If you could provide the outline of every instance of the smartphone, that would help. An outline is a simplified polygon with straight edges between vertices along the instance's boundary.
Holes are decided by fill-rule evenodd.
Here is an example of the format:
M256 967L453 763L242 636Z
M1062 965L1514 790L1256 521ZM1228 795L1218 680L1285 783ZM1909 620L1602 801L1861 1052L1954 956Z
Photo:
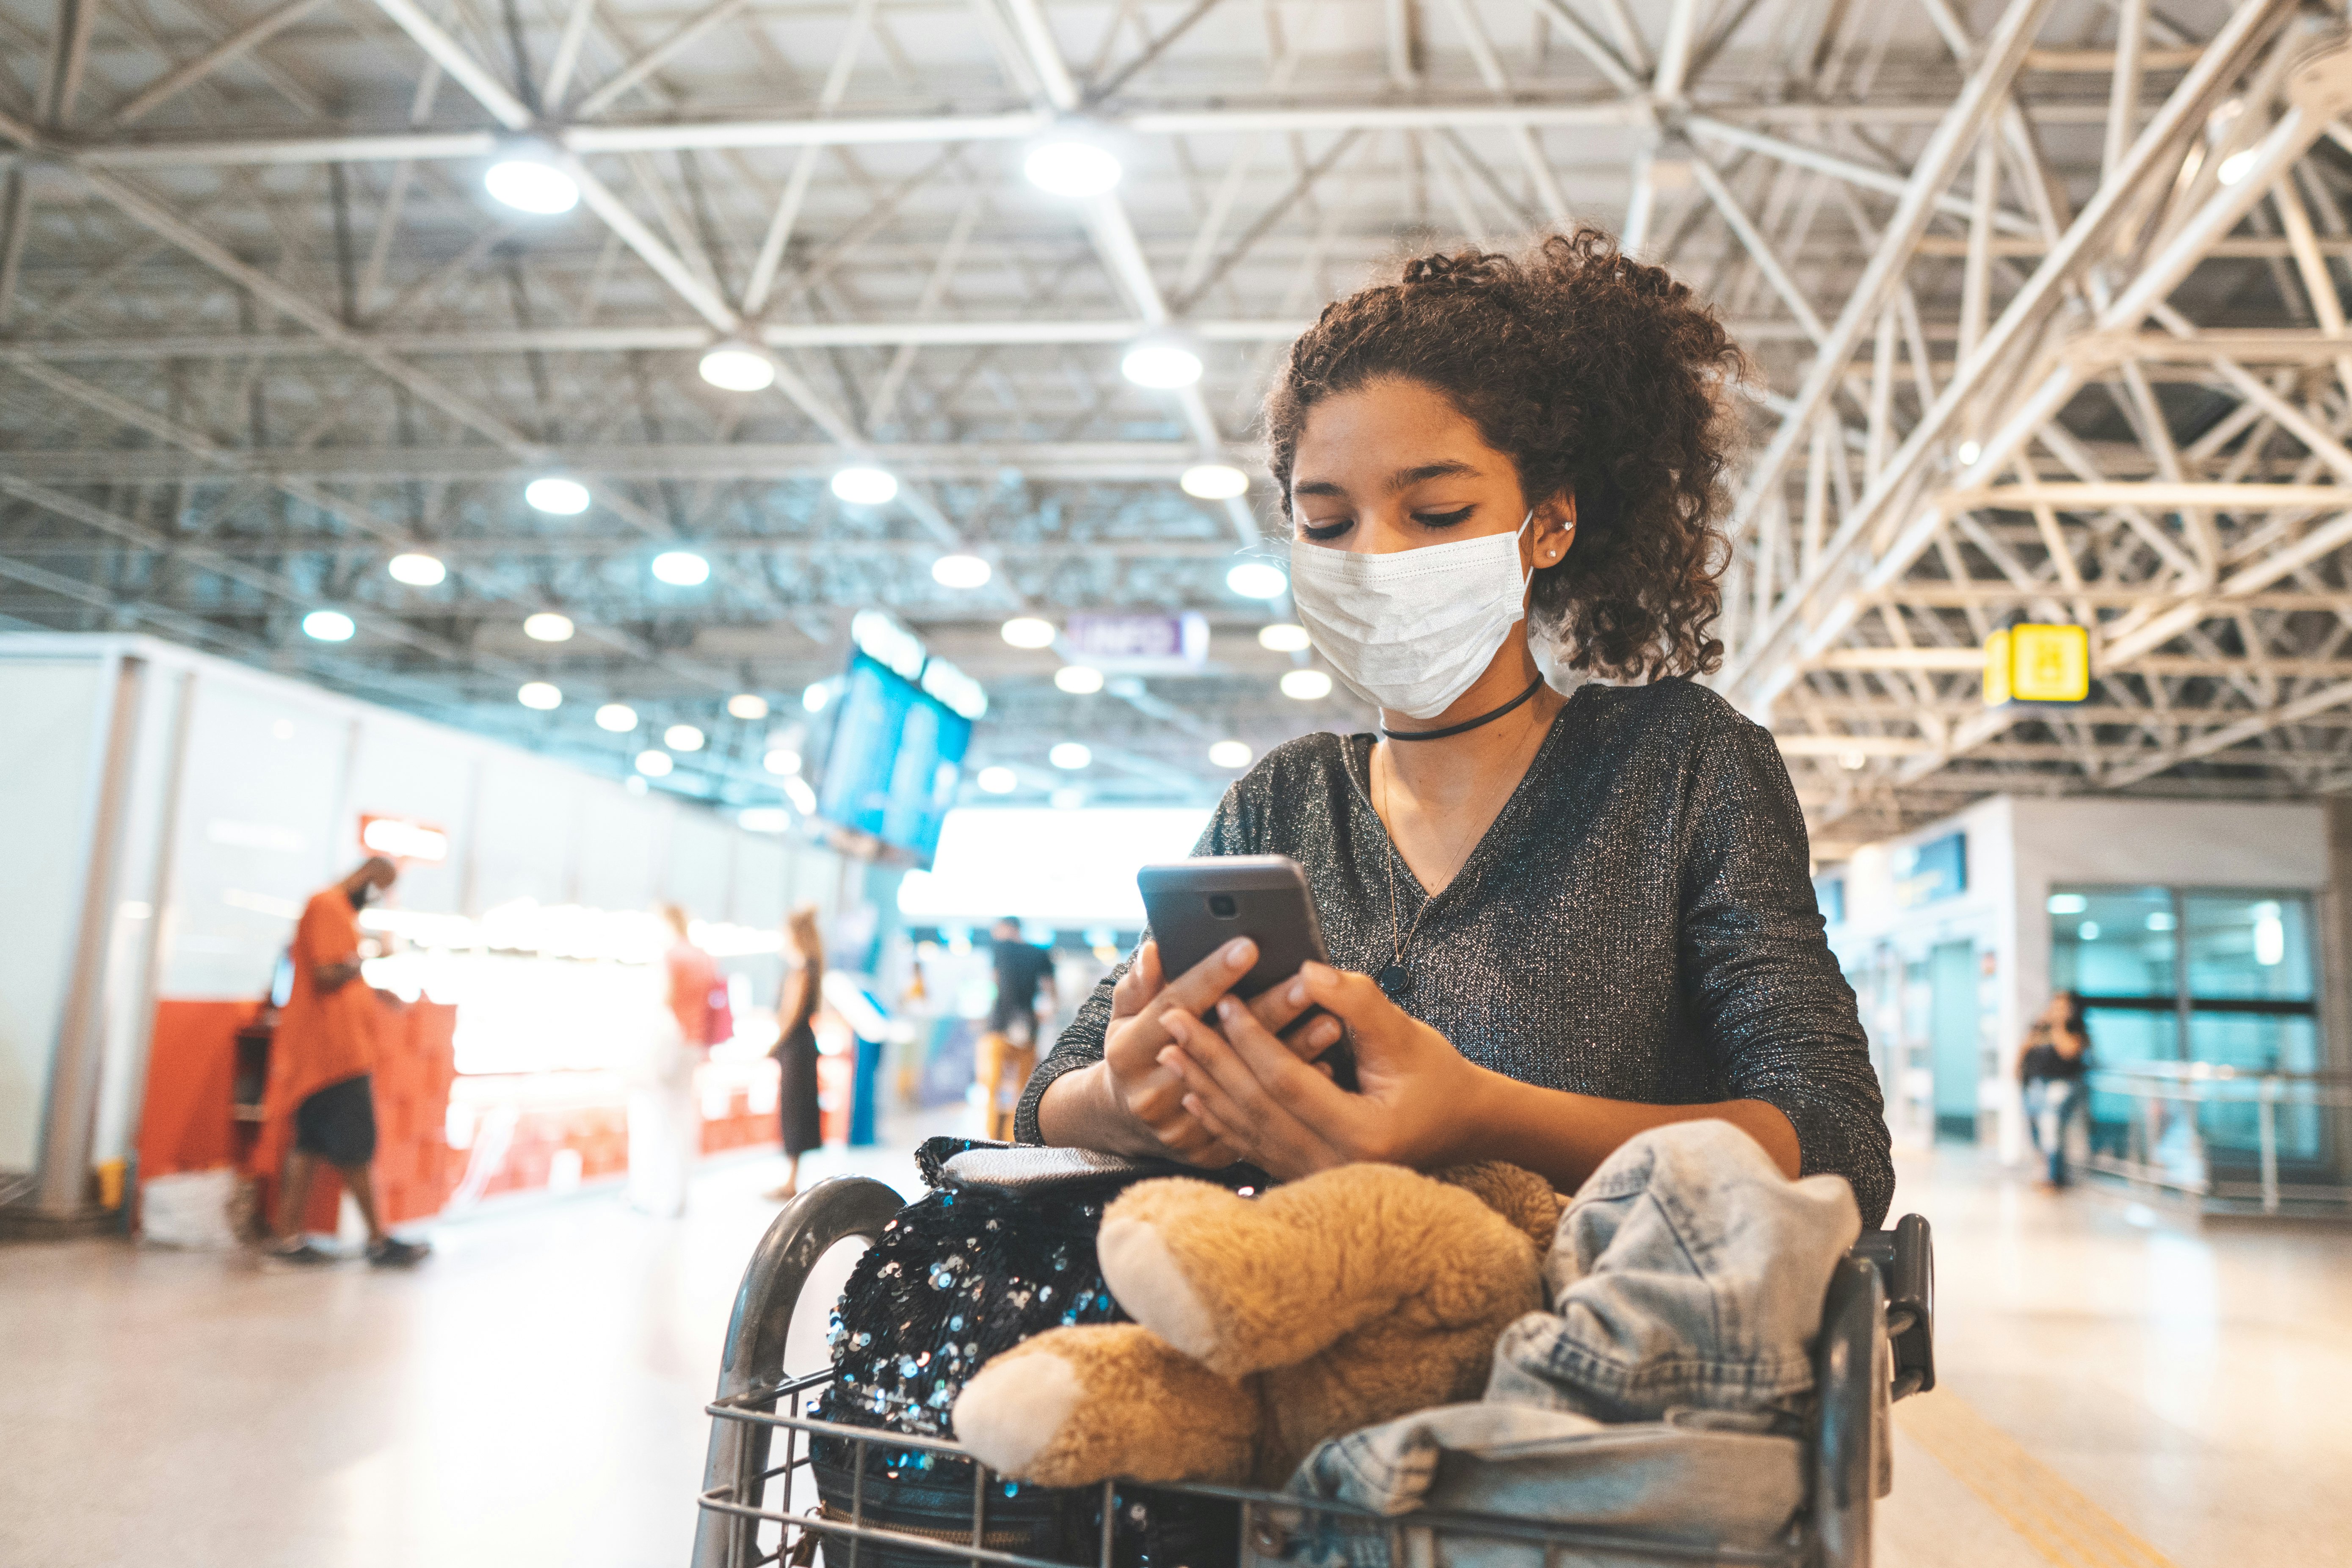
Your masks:
M1162 976L1170 981L1199 964L1231 939L1252 938L1258 949L1258 962L1230 991L1246 1001L1291 978L1306 962L1330 963L1309 889L1300 867L1285 856L1202 858L1140 868L1138 881L1153 937L1158 942ZM1317 1058L1332 1066L1335 1083L1351 1091L1358 1086L1349 1042L1344 1037Z

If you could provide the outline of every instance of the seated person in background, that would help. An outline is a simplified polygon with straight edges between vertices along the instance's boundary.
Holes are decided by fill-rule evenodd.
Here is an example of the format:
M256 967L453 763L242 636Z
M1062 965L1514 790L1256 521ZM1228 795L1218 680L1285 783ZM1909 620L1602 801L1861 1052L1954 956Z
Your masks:
M1294 529L1291 594L1322 661L1379 715L1379 734L1311 734L1273 751L1225 794L1196 855L1286 854L1305 868L1336 967L1311 965L1246 1005L1223 994L1255 959L1239 939L1186 974L1164 975L1150 941L1097 989L1031 1081L1017 1115L1023 1139L1223 1165L1243 1159L1282 1178L1361 1159L1428 1168L1507 1159L1570 1192L1626 1138L1670 1121L1717 1117L1749 1133L1787 1173L1845 1176L1868 1226L1885 1215L1894 1183L1877 1079L1850 990L1823 939L1799 805L1772 736L1688 676L1717 669L1731 384L1745 363L1716 318L1684 286L1587 228L1517 258L1466 252L1411 261L1396 279L1335 302L1294 346L1266 400L1271 472ZM1309 1062L1340 1037L1351 1032L1361 1092L1343 1092ZM1544 669L1599 677L1563 695Z

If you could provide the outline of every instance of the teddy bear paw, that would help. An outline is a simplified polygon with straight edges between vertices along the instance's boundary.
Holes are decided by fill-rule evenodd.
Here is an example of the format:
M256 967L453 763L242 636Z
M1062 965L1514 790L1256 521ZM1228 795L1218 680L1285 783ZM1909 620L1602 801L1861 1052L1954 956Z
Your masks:
M1073 1363L1049 1352L996 1357L969 1381L951 1412L957 1436L985 1466L1013 1477L1033 1479L1039 1460L1063 1435L1087 1392L1077 1368Z
M1097 1232L1097 1258L1113 1296L1130 1315L1179 1352L1228 1375L1245 1369L1224 1366L1225 1335L1220 1331L1219 1319L1197 1291L1159 1226L1149 1220L1115 1215L1106 1216Z
M1083 1486L1119 1475L1153 1482L1190 1479L1233 1480L1247 1474L1261 1418L1255 1391L1218 1377L1137 1324L1055 1328L993 1358L968 1382L951 1411L956 1436L981 1463L1005 1475L1050 1486Z

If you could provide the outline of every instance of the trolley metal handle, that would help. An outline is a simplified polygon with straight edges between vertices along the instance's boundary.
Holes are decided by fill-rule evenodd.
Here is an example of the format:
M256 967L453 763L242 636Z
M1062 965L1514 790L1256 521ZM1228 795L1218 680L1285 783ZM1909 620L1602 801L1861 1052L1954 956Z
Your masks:
M876 1240L905 1203L898 1192L877 1181L845 1175L821 1182L790 1203L771 1225L746 1268L730 1318L716 1397L724 1399L782 1381L786 1338L801 1293L818 1261L835 1246L848 1239ZM762 1423L720 1420L713 1422L703 1486L706 1494L723 1489L738 1501L758 1504L763 1489L772 1429ZM758 1560L757 1520L705 1509L698 1510L692 1568L747 1568Z

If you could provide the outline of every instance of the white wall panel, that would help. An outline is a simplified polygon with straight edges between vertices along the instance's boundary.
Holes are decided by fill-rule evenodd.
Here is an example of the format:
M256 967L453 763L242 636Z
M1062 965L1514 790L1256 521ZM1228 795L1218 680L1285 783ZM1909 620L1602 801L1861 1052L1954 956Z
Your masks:
M478 778L485 760L478 743L465 736L394 714L369 713L360 722L343 821L335 827L341 840L331 847L355 865L365 853L359 841L359 818L368 815L395 816L440 827L452 837L450 855L443 863L410 862L404 870L395 898L402 908L440 913L462 913L465 858L472 851Z
M356 823L341 820L359 710L289 683L258 683L205 670L194 679L174 847L166 962L160 989L172 997L244 997L262 993L304 901L357 861Z
M733 858L736 847L744 837L740 830L709 815L681 813L674 819L661 879L663 899L683 905L695 919L716 920L726 918L734 870Z
M578 856L578 902L606 910L645 909L660 896L662 864L677 808L667 800L651 796L633 796L617 787L592 787L584 792Z
M5 714L7 759L0 772L0 1170L27 1171L35 1160L88 862L85 826L96 785L93 745L100 713L103 661L93 658L0 661L0 714Z
M579 901L577 884L583 797L603 786L563 766L501 751L486 757L479 776L478 802L470 847L471 916L524 898L551 906Z
M781 840L738 837L734 850L734 870L727 918L739 924L764 928L780 926L787 906L788 848Z

